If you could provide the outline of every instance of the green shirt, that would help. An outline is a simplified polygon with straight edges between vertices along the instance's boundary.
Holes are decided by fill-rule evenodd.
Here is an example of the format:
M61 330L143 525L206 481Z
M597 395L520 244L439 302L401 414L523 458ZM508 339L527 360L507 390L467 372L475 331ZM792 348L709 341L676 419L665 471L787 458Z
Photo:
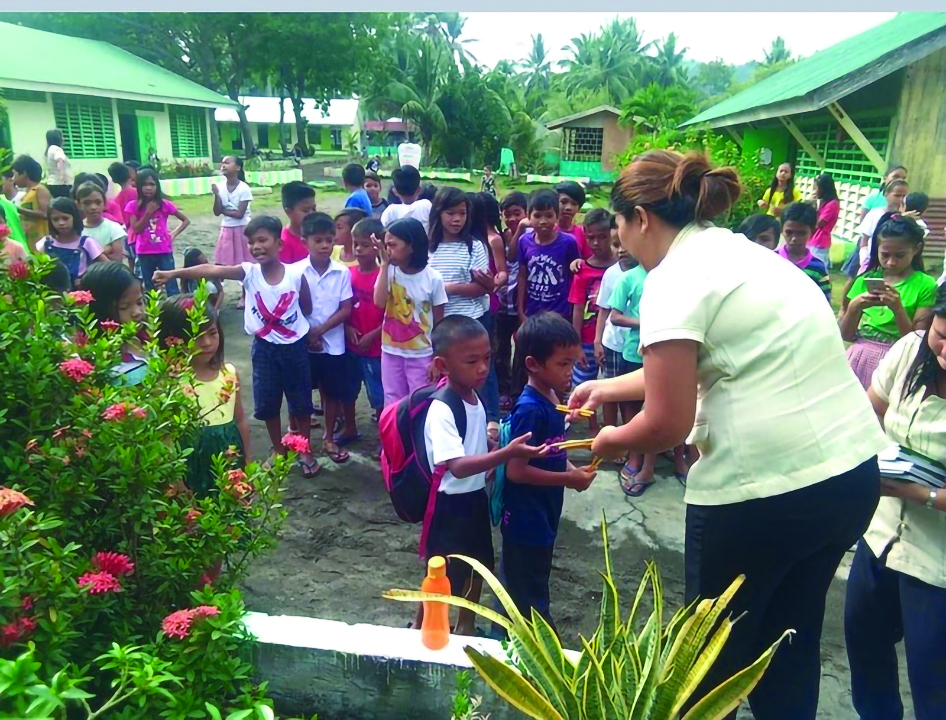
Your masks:
M24 246L27 255L31 255L31 249L26 241L16 206L6 198L0 195L0 218L4 219L5 223L10 229L10 238L20 243Z
M907 278L892 286L898 291L903 306L907 314L912 320L920 308L930 308L934 306L937 289L936 281L932 277L921 271L916 271ZM901 337L893 311L886 306L877 306L863 309L858 331L862 338L884 342L894 342ZM866 278L883 278L883 269L878 269L863 274L856 279L847 296L849 300L867 292Z
M640 304L646 272L643 267L638 265L622 275L617 283L610 299L610 308L617 309L622 315L639 320L640 315ZM626 361L637 364L642 364L642 358L640 352L640 333L639 328L622 328L626 333L623 348L623 356Z

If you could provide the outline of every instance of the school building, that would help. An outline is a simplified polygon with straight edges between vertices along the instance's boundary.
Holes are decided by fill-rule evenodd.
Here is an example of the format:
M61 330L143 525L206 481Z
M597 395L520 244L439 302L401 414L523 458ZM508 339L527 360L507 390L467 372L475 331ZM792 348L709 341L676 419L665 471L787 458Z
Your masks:
M811 194L815 176L824 171L832 175L838 188L842 211L834 233L838 239L852 240L863 201L876 188L889 165L902 165L908 168L910 189L927 193L932 201L925 219L930 228L926 254L941 263L946 243L943 230L946 217L946 13L905 12L878 26L808 57L690 119L684 126L705 125L729 133L745 152L756 153L774 170L782 161L794 164L800 189Z
M368 120L363 123L363 129L365 137L365 145L368 156L393 157L397 158L397 148L401 143L415 143L416 129L413 124L400 118L391 118L387 120Z
M355 149L361 150L361 120L358 99L332 99L326 112L311 99L304 99L302 115L306 122L305 128L306 144L314 150L329 152L344 152L349 150L349 139L355 139ZM279 132L280 113L279 108L280 99L275 97L241 97L240 102L244 107L253 142L260 150L282 151ZM215 118L219 128L222 151L246 153L237 113L235 107L221 107L216 110ZM286 148L289 152L299 141L294 110L291 99L283 99L283 129L286 139Z
M111 162L133 160L145 163L155 156L164 162L210 163L210 110L235 104L227 98L105 42L64 36L0 22L0 45L4 50L0 71L0 90L5 108L5 118L0 120L0 146L12 149L15 154L28 154L44 164L47 131L58 127L64 134L64 148L75 172L105 172Z
M616 178L618 169L616 159L626 148L633 136L633 130L620 123L621 112L615 107L604 105L546 123L549 130L562 130L562 136L558 174L562 176L587 178L593 182L611 182ZM635 124L643 121L635 118Z

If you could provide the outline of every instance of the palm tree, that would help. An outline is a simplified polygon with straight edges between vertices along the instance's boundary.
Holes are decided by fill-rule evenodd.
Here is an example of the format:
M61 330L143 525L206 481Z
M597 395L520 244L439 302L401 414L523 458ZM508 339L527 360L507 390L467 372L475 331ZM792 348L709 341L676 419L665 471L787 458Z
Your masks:
M763 66L771 66L791 60L792 54L787 48L784 40L781 36L777 36L768 51L763 51L765 58Z
M411 45L406 50L406 70L388 85L385 94L388 103L400 117L413 123L421 137L421 144L428 153L435 133L446 131L446 121L442 110L438 103L443 95L442 90L450 72L451 59L440 44L424 34L414 38L401 40Z
M476 62L476 59L465 46L475 40L459 40L465 24L465 20L460 13L450 12L440 12L438 13L414 13L415 23L415 30L421 34L442 43L459 62L466 60Z
M540 92L545 93L549 91L549 75L551 71L551 64L544 43L543 35L541 33L532 36L532 48L527 58L520 63L526 82L526 93Z
M655 82L661 86L666 87L677 84L687 84L687 74L683 64L687 48L677 50L675 33L671 32L663 43L656 46L656 54L649 60L648 77L649 82Z
M629 124L637 117L642 118L656 130L672 129L696 114L697 108L691 93L684 87L677 85L662 87L656 83L652 83L636 91L623 106L622 122Z
M610 104L619 105L630 95L639 84L645 50L650 47L652 43L642 44L642 37L633 18L620 19L616 18L609 25L604 27L598 35L583 35L573 39L570 45L562 48L571 55L561 64L566 68L565 89L570 92L582 89L593 91L604 87Z

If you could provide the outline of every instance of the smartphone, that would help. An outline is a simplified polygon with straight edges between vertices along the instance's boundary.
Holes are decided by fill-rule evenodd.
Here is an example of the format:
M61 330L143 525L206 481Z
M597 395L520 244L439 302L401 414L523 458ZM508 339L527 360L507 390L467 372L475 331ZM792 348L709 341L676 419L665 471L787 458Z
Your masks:
M865 282L868 292L875 294L879 294L885 292L888 288L886 282L880 278L867 278Z

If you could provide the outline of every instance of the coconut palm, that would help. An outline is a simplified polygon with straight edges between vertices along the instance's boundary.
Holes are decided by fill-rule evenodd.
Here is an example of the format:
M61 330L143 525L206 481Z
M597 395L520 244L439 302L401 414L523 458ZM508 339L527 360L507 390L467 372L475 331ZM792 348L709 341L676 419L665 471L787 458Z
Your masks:
M455 57L458 62L465 60L477 62L475 57L469 51L466 46L474 40L459 40L465 24L465 20L460 13L450 12L439 12L437 13L414 13L416 31L432 39L443 43L446 49Z
M648 82L654 82L664 87L679 84L684 85L687 81L687 73L683 63L687 48L677 49L676 45L677 37L671 32L665 40L656 46L656 54L647 63L648 67L647 78Z
M697 107L691 93L684 87L677 85L662 87L656 83L652 83L638 90L627 100L622 109L622 122L631 123L636 118L642 118L656 130L671 129L696 114Z
M438 103L442 96L443 85L449 73L451 60L440 43L425 35L421 35L414 38L400 40L408 46L400 48L404 51L405 71L388 85L385 92L386 102L395 114L412 123L421 137L421 144L428 152L435 133L446 131L446 124L443 112Z
M771 66L791 60L792 54L787 48L784 40L781 36L777 36L770 47L769 51L763 51L765 59L762 65Z
M652 44L645 44L633 18L620 19L616 18L596 35L583 34L572 40L570 45L562 49L571 55L561 63L568 70L564 80L565 89L570 92L582 89L593 91L604 87L610 104L619 105L630 96L639 84L644 64L644 53Z
M526 95L536 92L547 93L549 89L549 76L551 72L551 65L542 34L532 35L532 47L527 58L520 63L525 81Z

